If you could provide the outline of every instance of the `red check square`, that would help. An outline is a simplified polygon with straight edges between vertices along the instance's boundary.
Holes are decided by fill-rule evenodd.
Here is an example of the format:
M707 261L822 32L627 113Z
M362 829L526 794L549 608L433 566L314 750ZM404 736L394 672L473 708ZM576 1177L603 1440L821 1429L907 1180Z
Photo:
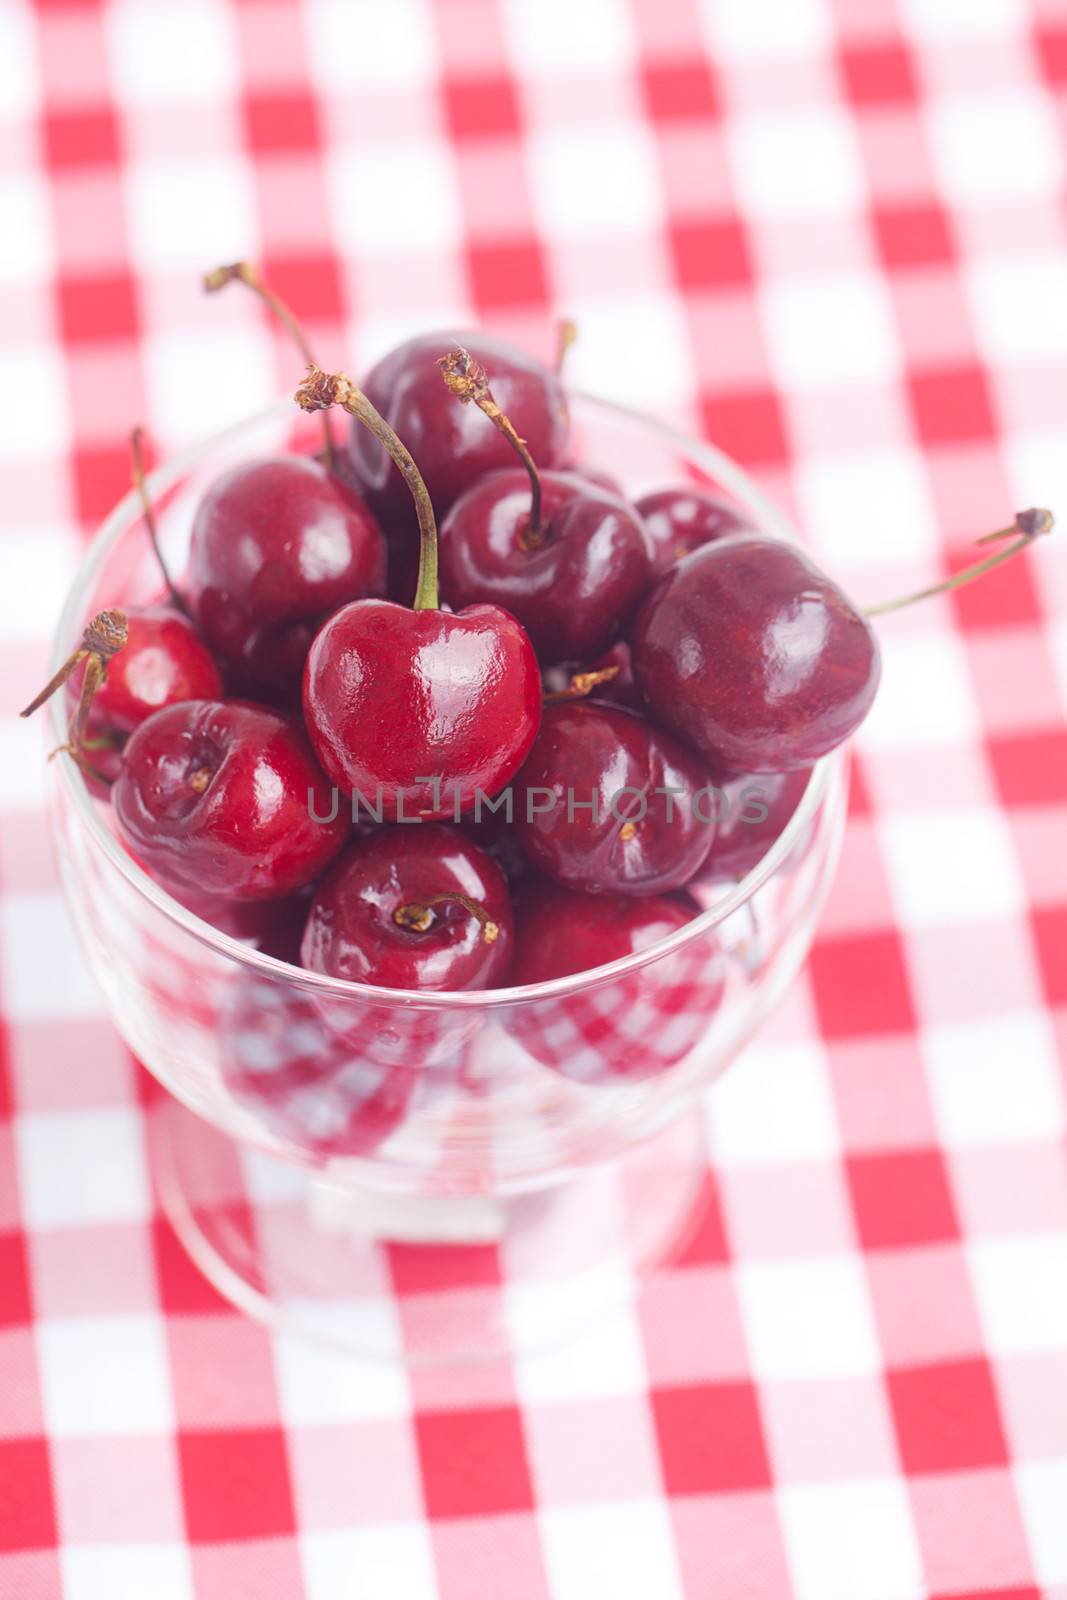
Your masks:
M460 78L446 82L443 92L446 121L453 137L459 139L512 136L518 132L519 116L514 86L506 77Z
M543 253L535 240L495 243L472 243L467 253L474 300L480 306L486 308L502 306L541 305L547 300L549 291Z
M265 154L286 150L313 150L319 145L320 133L316 101L307 93L293 92L256 95L250 96L245 105L245 119L249 142L254 152Z
M134 339L137 329L137 314L133 280L127 273L93 277L61 279L58 288L60 321L65 338L71 342Z
M728 285L746 284L752 282L753 268L745 231L740 222L734 218L726 217L708 220L681 220L670 229L670 242L678 281L684 290L696 290Z
M654 62L646 66L643 77L646 101L653 118L666 121L718 117L720 109L714 79L707 63L703 61Z
M789 459L781 404L776 395L769 391L747 392L731 391L702 398L701 421L706 435L723 450L751 465L783 464Z
M1008 1452L989 1368L985 1361L977 1359L887 1373L887 1381L904 1469L911 1474L947 1472L1007 1463Z
M467 1411L428 1413L417 1416L415 1425L427 1512L431 1518L472 1517L531 1509L534 1501L519 1410L510 1406Z
M855 45L847 47L841 52L841 62L846 85L850 98L859 105L865 106L911 100L916 96L915 76L910 55L902 45L888 43L865 46Z
M32 1307L30 1295L25 1242L21 1233L0 1235L0 1327L27 1324L32 1321Z
M879 248L886 267L891 270L947 263L953 258L953 245L946 215L937 205L916 203L877 207L873 219Z
M43 1439L0 1439L0 1551L28 1550L55 1546L57 1536L47 1444Z
M1007 806L1053 804L1067 801L1067 731L1056 729L1047 732L996 738L988 744L998 791Z
M817 941L810 959L810 970L820 1024L826 1037L833 1038L910 1031L914 1025L914 1013L898 934L888 932Z
M1067 1005L1067 906L1062 907L1038 908L1031 913L1031 923L1035 935L1043 984L1049 1004L1054 1006Z
M274 1428L178 1434L178 1450L187 1529L192 1542L225 1542L293 1533L295 1520L284 1434Z
M754 1386L745 1382L672 1387L653 1391L652 1403L666 1490L672 1496L768 1487L772 1480Z
M922 441L927 447L968 440L992 438L995 434L995 424L986 375L976 367L913 374L907 379L915 421Z
M941 1152L931 1149L880 1153L850 1157L846 1166L860 1240L866 1250L892 1248L936 1242L957 1237L959 1230Z
M53 168L83 167L116 162L118 155L118 137L115 114L108 106L92 109L47 113L43 123L44 145L48 165Z

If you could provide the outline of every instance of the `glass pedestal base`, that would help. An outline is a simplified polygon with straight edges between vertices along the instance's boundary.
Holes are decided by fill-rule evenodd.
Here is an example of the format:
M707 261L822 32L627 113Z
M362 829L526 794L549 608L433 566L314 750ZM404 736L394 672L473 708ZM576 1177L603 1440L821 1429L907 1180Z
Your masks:
M643 1279L682 1250L703 1215L707 1192L705 1147L700 1112L693 1111L610 1165L585 1170L555 1187L513 1196L406 1196L374 1191L318 1176L236 1143L168 1096L153 1109L150 1136L153 1168L163 1210L192 1259L221 1293L249 1315L280 1330L359 1356L411 1363L450 1364L491 1360L561 1343L637 1292Z

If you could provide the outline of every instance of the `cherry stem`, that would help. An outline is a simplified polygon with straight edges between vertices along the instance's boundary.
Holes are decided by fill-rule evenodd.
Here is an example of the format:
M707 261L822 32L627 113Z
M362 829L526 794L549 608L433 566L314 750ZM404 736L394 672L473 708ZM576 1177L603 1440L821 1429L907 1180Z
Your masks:
M589 695L598 686L615 678L621 669L617 666L613 666L572 675L568 687L557 691L544 692L542 698L544 704L583 698Z
M314 412L337 404L368 428L388 452L404 479L414 499L420 534L420 556L414 610L437 609L439 605L438 584L437 533L432 502L421 474L413 458L390 425L344 373L327 374L312 363L294 398L303 411Z
M166 587L175 606L186 616L190 615L187 605L172 579L162 551L153 506L148 492L143 463L143 428L136 427L131 431L130 441L132 474L133 482L141 500L145 522L152 548Z
M519 457L529 476L531 487L531 504L528 524L522 539L525 548L534 549L542 543L544 538L541 522L542 506L542 489L538 470L526 444L493 397L485 369L463 347L455 347L437 362L450 393L464 404L474 402L508 441Z
M975 542L980 545L1010 539L1015 540L1009 546L975 563L949 578L916 592L866 608L865 615L870 618L901 609L915 603L965 586L1006 562L1029 547L1035 538L1052 531L1054 520L1051 511L1035 508L1017 514L1011 526L986 535Z
M253 263L242 261L218 267L206 275L203 281L204 289L209 293L216 293L231 282L237 281L243 284L264 302L286 329L307 367L317 365L301 325L286 303L268 284ZM336 448L328 412L323 412L323 425L326 465L333 471L336 465Z
M500 932L499 925L491 919L483 907L471 899L459 893L443 893L419 902L414 902L398 907L394 913L394 921L397 925L420 933L429 931L434 924L433 908L440 904L451 903L459 904L476 918L481 926L483 939L488 944L495 942Z
M562 373L569 350L576 342L578 335L578 331L576 323L568 317L560 320L557 331L557 349L555 367L557 375Z
M106 610L94 617L85 629L81 643L71 654L40 693L19 714L24 718L29 717L53 696L68 680L83 660L86 666L79 698L68 724L68 746L60 747L77 756L83 746L85 728L93 698L105 679L109 662L126 644L128 637L128 619L122 611Z

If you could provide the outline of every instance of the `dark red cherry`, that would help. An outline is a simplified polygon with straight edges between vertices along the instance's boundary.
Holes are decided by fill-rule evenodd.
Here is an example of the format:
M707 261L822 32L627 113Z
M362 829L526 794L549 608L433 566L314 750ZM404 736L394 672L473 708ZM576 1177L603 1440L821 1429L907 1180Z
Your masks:
M537 661L529 638L514 617L492 605L473 605L454 615L438 609L436 524L426 487L408 451L359 390L342 374L329 376L314 369L296 395L306 411L340 404L383 441L400 468L417 510L420 532L420 562L413 609L388 601L360 600L337 611L318 632L307 658L303 688L304 718L316 753L332 780L387 819L460 815L481 791L491 796L508 782L528 754L540 721L541 687Z
M634 1082L667 1071L702 1044L719 1006L724 988L724 962L711 936L704 936L592 991L582 989L512 1007L504 1025L537 1060L568 1079L589 1086ZM637 899L609 895L585 896L542 881L524 891L517 909L517 942L511 982L528 985L562 978L641 952L676 933L697 913L694 904L682 896L653 896Z
M109 663L107 673L94 695L88 725L90 736L109 730L128 734L154 712L167 705L187 700L218 698L222 692L222 678L216 662L192 622L169 606L162 603L148 607L126 609L128 635L126 644ZM85 671L79 668L68 681L68 700L78 700Z
M490 988L503 983L510 963L514 938L512 911L505 878L491 858L460 831L437 823L383 831L351 845L316 889L302 944L302 963L311 970L347 980L390 988L432 991Z
M648 587L653 571L647 537L633 509L612 493L569 473L541 472L542 505L539 531L533 535L530 525L531 495L526 473L511 468L480 480L456 502L441 529L440 553L442 593L457 608L481 600L507 607L527 629L543 664L591 659L610 647Z
M643 898L606 894L586 895L543 881L527 886L517 906L515 951L510 982L515 985L542 983L592 969L646 949L675 933L697 914L694 905L683 896L651 896Z
M437 512L441 515L469 485L489 471L508 465L512 458L506 442L477 410L458 403L442 384L438 360L458 342L455 333L428 334L411 339L390 352L367 374L362 391L409 448L423 476ZM564 390L559 376L512 345L481 333L459 336L478 362L484 364L499 400L540 465L551 468L563 459L570 424ZM407 511L408 493L402 478L379 442L357 426L353 430L349 446L359 481L380 511Z
M685 558L661 579L636 616L630 635L634 675L654 717L711 762L721 774L788 771L806 767L844 741L861 723L874 699L881 669L877 641L865 618L803 552L789 543L757 535L740 535L705 546Z
M377 1063L329 1030L312 999L289 986L254 974L239 980L220 1021L222 1073L227 1088L244 1109L258 1119L270 1135L320 1158L359 1155L372 1150L402 1122L417 1081L415 1073L393 1065Z
M341 609L320 629L309 652L304 679L304 716L313 747L327 775L349 796L360 795L370 811L388 820L454 816L472 804L478 791L493 796L516 774L534 741L541 714L541 684L534 650L519 623L495 606L472 606L455 615L434 609L413 610L387 601L363 600Z
M734 503L722 496L693 486L685 486L656 491L640 498L635 504L652 545L657 571L667 570L688 553L709 543L742 532L754 531L751 519Z
M192 530L187 585L190 607L205 637L242 691L266 698L294 699L299 690L300 677L310 640L323 619L348 601L385 592L385 546L375 518L351 487L316 461L299 455L245 462L213 483L196 511Z
M515 787L515 829L531 862L548 876L570 888L594 893L659 894L684 885L701 866L711 843L715 822L715 797L703 766L686 748L635 713L592 701L562 702L546 706L540 731Z
M291 718L262 706L240 701L188 701L164 708L139 725L124 748L121 772L111 792L117 823L132 852L155 877L202 892L239 899L265 899L286 895L313 881L338 853L349 833L349 814L331 793L304 736Z
M719 818L708 855L696 878L698 883L712 883L742 878L760 861L783 831L799 804L811 775L809 768L782 773L746 774L727 781L719 788Z

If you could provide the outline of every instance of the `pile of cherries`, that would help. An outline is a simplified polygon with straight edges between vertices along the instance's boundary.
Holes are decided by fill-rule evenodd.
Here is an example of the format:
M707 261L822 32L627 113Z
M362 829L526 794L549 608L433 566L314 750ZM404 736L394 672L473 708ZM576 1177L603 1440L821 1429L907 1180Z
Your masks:
M696 914L693 888L744 875L766 851L794 812L813 764L849 737L868 712L879 682L879 649L867 617L801 550L753 528L735 506L693 484L661 490L631 504L617 484L572 462L561 375L492 337L427 335L405 342L372 368L361 389L312 365L295 398L305 411L323 411L323 453L250 460L217 479L196 509L186 574L155 603L93 617L79 648L25 714L66 682L71 708L68 753L109 796L124 844L150 875L221 929L319 973L389 988L442 991L532 983L591 968L646 947ZM1047 513L1024 513L994 539L1014 539L951 583L998 564L1052 524ZM213 273L209 287L238 278L276 306L310 360L302 335L253 269L244 264ZM153 544L159 548L135 438L135 471ZM352 416L350 437L339 445L331 419L336 407Z

